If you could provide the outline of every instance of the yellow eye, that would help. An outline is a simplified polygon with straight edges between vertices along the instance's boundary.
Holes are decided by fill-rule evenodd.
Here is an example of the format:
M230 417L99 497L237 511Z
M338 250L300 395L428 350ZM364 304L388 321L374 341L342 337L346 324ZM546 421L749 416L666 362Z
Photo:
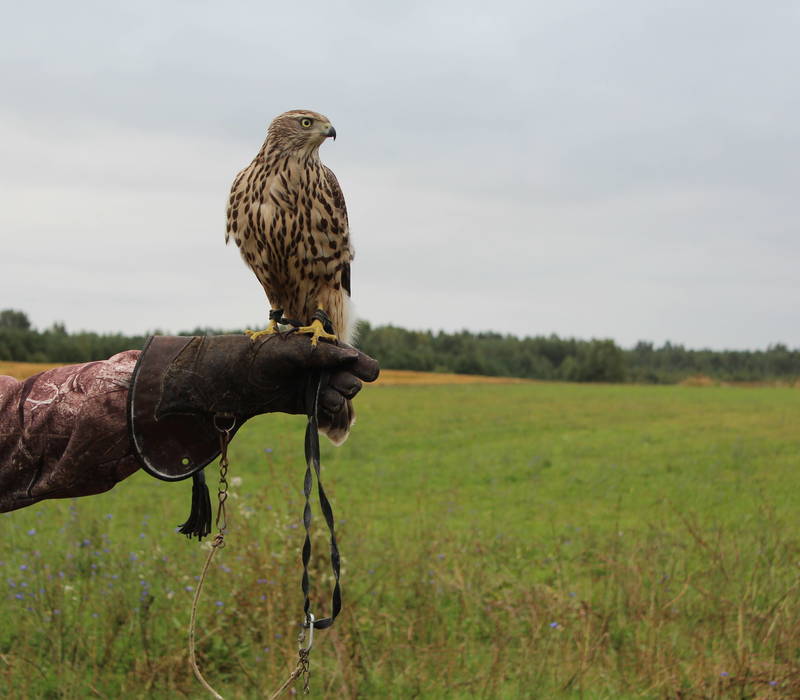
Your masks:
M300 121L301 126L304 128L310 128L313 122L313 120L309 118L302 118Z

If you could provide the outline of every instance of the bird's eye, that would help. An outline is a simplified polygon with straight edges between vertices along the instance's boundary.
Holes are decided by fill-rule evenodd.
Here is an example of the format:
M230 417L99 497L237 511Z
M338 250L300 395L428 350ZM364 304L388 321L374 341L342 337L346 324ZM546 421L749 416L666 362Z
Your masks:
M309 118L302 118L300 121L301 126L304 128L310 128L313 122L313 120Z

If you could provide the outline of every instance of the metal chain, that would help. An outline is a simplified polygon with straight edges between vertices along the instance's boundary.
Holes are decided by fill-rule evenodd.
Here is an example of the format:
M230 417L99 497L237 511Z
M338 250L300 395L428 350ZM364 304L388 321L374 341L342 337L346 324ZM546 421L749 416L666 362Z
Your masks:
M226 503L228 495L228 489L227 474L229 465L227 453L228 446L230 442L232 432L235 426L235 417L228 414L216 414L213 421L215 427L219 434L220 448L219 471L218 500L218 509L215 523L220 534L223 535L227 528L226 511ZM228 427L223 427L219 425L218 418L230 418L230 423Z
M225 700L204 678L197 664L195 646L195 632L197 608L201 591L212 559L216 551L224 547L224 533L227 528L226 511L225 505L227 500L228 490L227 474L228 466L227 450L236 421L234 416L223 414L216 414L213 419L214 427L219 432L220 449L218 499L218 507L216 519L217 533L210 545L210 550L201 573L195 593L191 610L189 636L189 651L190 663L195 675L204 687L218 700ZM218 418L230 418L230 424L227 428L219 425Z

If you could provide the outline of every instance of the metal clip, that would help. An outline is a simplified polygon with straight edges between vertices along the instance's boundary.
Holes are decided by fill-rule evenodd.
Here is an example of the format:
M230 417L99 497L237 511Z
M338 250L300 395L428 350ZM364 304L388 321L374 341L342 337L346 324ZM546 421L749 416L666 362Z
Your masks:
M310 651L313 645L314 628L314 624L315 618L313 614L309 612L307 615L307 621L304 626L305 626L309 629L308 638L308 644L303 648L301 639L300 651L307 655Z

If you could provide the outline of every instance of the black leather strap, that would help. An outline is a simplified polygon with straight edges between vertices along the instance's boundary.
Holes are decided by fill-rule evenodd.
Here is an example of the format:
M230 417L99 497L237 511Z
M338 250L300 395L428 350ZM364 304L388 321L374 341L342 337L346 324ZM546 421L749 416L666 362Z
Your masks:
M303 573L301 586L304 597L304 613L306 617L305 627L313 626L316 630L330 627L341 610L342 605L340 583L340 556L336 540L332 508L323 488L320 475L320 455L317 413L320 386L328 380L327 372L315 372L311 377L307 388L306 404L308 419L305 436L305 454L307 465L304 482L305 505L303 515L303 522L306 534L302 552ZM331 616L326 618L310 620L309 580L308 567L311 554L310 530L312 515L309 501L313 482L312 469L316 473L320 506L330 532L331 566L335 581L332 597L332 607Z

